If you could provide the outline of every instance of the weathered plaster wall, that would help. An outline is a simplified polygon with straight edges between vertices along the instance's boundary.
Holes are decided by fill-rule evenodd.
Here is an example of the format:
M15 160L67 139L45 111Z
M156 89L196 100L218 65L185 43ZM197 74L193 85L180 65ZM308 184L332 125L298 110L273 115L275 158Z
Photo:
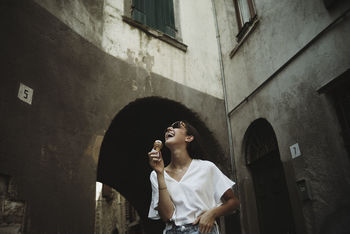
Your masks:
M230 116L231 121L239 190L242 204L242 215L243 233L259 233L255 204L250 203L255 198L251 175L245 164L243 138L248 126L257 118L265 118L271 123L276 133L289 191L298 233L303 233L304 225L307 233L318 233L325 228L325 222L333 212L339 213L343 207L349 207L350 184L349 159L345 150L338 120L331 102L323 95L317 93L318 89L350 68L350 47L347 41L350 35L348 15L306 48L254 95L240 105ZM320 32L350 7L349 2L340 2L328 11L321 1L280 1L276 2L266 1L255 1L259 22L257 26L231 59L229 54L237 44L235 37L238 32L233 4L229 0L216 3L219 24L229 106L229 111L233 109L276 71L295 55ZM303 202L299 198L295 181L303 178L310 182L314 200ZM298 142L303 156L292 159L289 147Z
M64 23L75 30L78 34L85 38L89 41L96 45L101 45L101 37L103 29L103 11L104 3L103 1L85 0L64 0L60 1L40 0L33 0L46 9L58 18ZM120 0L115 2L121 2Z
M259 21L256 28L238 50L231 60L229 56L230 53L237 44L236 39L238 32L234 9L232 1L227 0L216 3L217 7L220 32L220 38L224 63L227 88L229 109L233 109L239 103L251 92L269 77L334 20L346 9L350 7L349 2L340 3L341 5L330 10L326 9L322 1L295 1L291 2L285 0L276 2L272 1L255 1L256 8ZM320 53L326 54L329 49L334 48L335 41L331 40L324 44L329 48L320 48ZM321 82L322 77L314 77L314 82ZM342 36L336 40L343 40L344 36ZM342 54L342 50L335 48ZM317 58L321 57L317 53Z
M122 15L128 15L124 10L124 1L105 0L93 1L93 3L77 0L73 1L69 1L62 0L53 2L45 0L34 0L45 8L79 34L107 53L130 63L144 68L149 72L153 72L166 78L208 94L218 98L223 98L217 45L211 0L197 0L193 1L179 0L175 8L176 11L175 16L180 17L175 21L181 24L177 27L182 38L183 43L189 47L186 53L160 40L148 35L140 30L126 23L122 19Z
M100 143L113 118L124 106L138 98L150 96L159 96L178 101L195 111L213 132L224 149L228 149L224 113L224 105L223 100L172 81L139 66L124 61L104 52L98 47L89 42L38 5L30 1L2 1L0 11L2 18L0 23L5 35L0 38L1 54L0 59L3 66L2 81L0 96L0 127L2 135L0 142L0 172L14 177L18 183L18 195L20 200L25 200L28 208L26 213L27 233L94 233L95 190L97 159ZM20 82L34 89L32 106L17 99L18 89Z
M231 121L236 161L237 172L242 203L247 205L254 197L254 192L249 171L245 165L243 138L246 131L251 122L258 118L265 118L272 124L277 136L281 158L284 166L295 218L300 226L305 221L308 233L319 233L327 216L345 206L349 206L348 199L350 195L350 174L348 169L350 165L348 156L345 151L337 119L334 112L334 108L325 96L317 93L317 89L330 80L336 77L346 70L350 64L350 47L346 40L350 36L349 23L349 16L319 39L281 72L272 81L246 102L231 115ZM314 200L302 203L297 193L295 180L305 178L310 182ZM242 212L245 233L256 233L257 231L250 224L258 221L255 213L247 207ZM248 64L249 55L237 55L233 58L232 65L240 59L245 66L247 74L257 72ZM303 156L292 160L289 147L298 142ZM230 91L229 96L232 103L240 100ZM242 47L240 53L246 53L251 48ZM227 78L234 80L242 74L236 74ZM276 52L268 52L265 56L273 56ZM235 89L232 84L228 83L228 88ZM249 95L248 89L241 94ZM259 62L254 68L259 69ZM297 208L302 207L302 214Z

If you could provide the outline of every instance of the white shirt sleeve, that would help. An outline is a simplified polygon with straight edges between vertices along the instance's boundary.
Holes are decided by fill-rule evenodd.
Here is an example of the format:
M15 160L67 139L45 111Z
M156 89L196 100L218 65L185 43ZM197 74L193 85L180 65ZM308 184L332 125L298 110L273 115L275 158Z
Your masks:
M155 172L153 170L151 174L150 173L150 178L152 190L152 198L149 210L148 218L156 220L161 218L160 217L157 210L156 209L158 206L159 199L158 186L157 177Z
M232 189L232 186L236 183L231 180L225 175L221 172L219 168L218 169L214 163L213 165L213 175L214 191L214 195L215 201L217 205L221 205L222 203L221 198L224 193L229 189Z
M159 196L158 185L157 176L155 172L156 171L152 171L151 175L150 173L150 178L152 190L152 197L148 215L149 218L152 219L156 220L160 219L160 217L157 209L159 201ZM174 205L174 211L171 219L170 220L170 221L174 221L176 217L176 208Z

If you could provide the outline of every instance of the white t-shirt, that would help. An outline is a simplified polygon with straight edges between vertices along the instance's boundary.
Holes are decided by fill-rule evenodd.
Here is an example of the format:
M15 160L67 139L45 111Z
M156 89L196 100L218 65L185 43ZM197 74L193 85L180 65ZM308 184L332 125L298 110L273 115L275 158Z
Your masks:
M194 222L198 216L202 214L203 212L218 206L222 204L221 197L227 190L232 188L235 183L223 174L212 162L198 159L193 159L186 172L179 182L174 179L165 172L164 174L166 186L175 207L175 209L171 221L174 221L176 225L182 225ZM159 196L157 176L156 172L152 171L150 178L152 186L152 200L150 206L148 217L152 219L160 219L158 212L155 208L158 207Z

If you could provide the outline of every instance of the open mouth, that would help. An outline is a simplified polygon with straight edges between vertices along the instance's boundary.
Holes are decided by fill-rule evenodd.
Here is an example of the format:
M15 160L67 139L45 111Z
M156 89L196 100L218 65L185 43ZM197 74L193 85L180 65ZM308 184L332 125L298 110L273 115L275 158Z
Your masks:
M165 138L168 139L175 136L175 132L171 131L168 131L167 133L166 131Z

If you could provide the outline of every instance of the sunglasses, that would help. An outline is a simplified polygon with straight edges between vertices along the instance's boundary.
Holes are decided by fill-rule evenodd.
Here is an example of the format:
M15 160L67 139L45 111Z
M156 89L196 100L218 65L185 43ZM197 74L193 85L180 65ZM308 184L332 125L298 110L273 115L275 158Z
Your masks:
M177 121L170 125L170 127L172 127L174 129L184 127L182 128L186 128L186 124L182 121ZM166 133L168 128L166 128L164 132L165 133Z
M182 121L177 121L172 124L171 125L172 128L182 128L180 127L186 128L186 124Z

